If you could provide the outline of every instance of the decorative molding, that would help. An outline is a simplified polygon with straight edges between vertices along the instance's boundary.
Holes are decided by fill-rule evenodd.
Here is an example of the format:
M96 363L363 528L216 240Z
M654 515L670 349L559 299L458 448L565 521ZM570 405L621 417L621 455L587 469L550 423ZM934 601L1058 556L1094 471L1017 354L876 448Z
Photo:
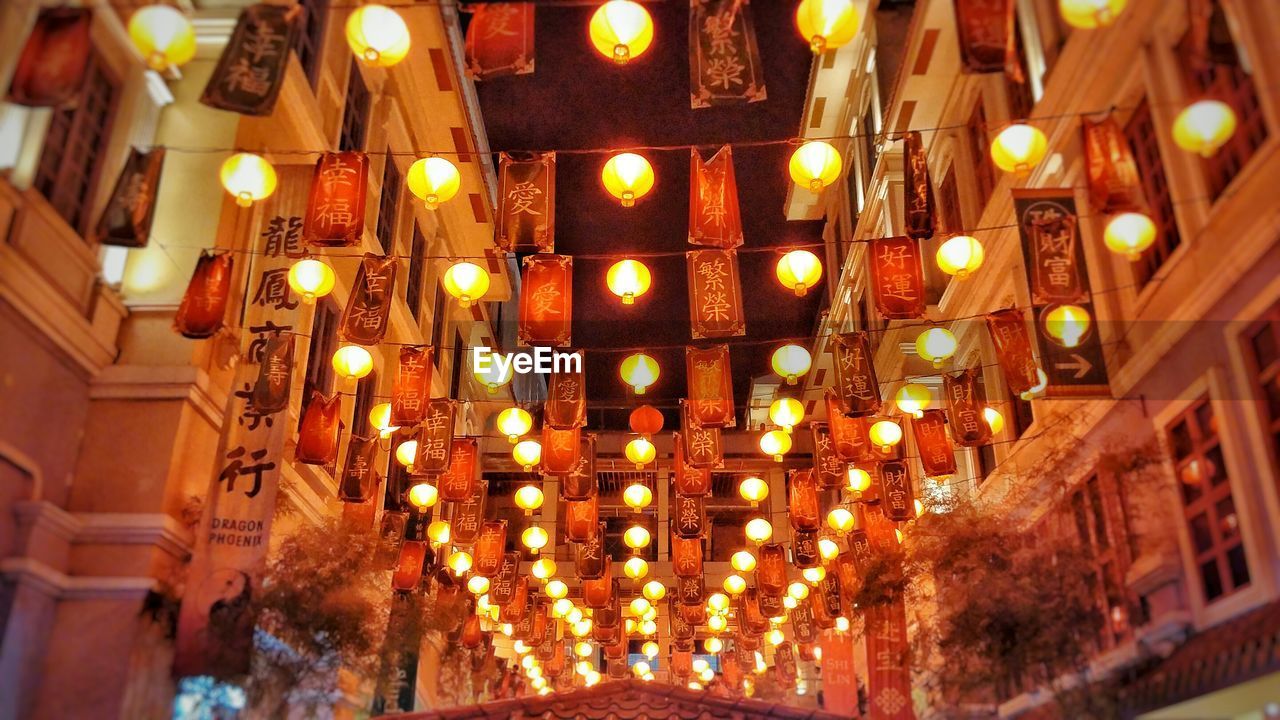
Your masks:
M171 516L163 513L79 513L74 516L80 520L81 527L74 539L75 544L130 545L152 545L180 559L189 557L194 546L194 533Z
M157 582L154 578L137 577L69 576L31 558L6 558L0 561L0 574L21 584L26 584L51 597L63 600L125 600L140 599L156 587Z
M47 501L31 500L14 503L13 512L21 528L39 528L53 536L68 543L73 542L82 525L81 521L75 516Z
M91 383L89 395L91 400L110 399L133 400L187 400L201 416L214 427L222 427L225 401L215 397L208 375L203 369L191 366L166 366L112 365L105 368Z

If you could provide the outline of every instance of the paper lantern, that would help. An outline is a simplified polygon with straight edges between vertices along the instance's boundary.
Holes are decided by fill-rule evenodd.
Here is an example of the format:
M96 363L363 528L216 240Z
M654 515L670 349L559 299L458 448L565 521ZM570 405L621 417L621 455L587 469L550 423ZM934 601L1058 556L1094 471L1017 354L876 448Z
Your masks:
M332 268L326 263L315 259L305 258L294 263L291 267L288 274L288 282L290 286L302 299L304 303L311 304L318 298L328 295L332 290L335 284L336 277Z
M451 536L451 526L448 521L440 520L435 520L428 525L427 532L428 539L432 542L438 545L443 545L449 543Z
M770 405L769 412L770 421L779 426L787 433L791 433L796 425L804 419L804 407L799 401L793 398L785 397L776 400Z
M645 390L656 382L660 374L660 368L656 360L644 353L637 353L629 356L623 360L619 371L621 379L633 388L637 395L644 394Z
M545 581L551 578L556 574L557 566L553 559L544 556L535 561L530 568L531 574L539 580Z
M612 265L607 272L606 283L612 293L620 297L624 305L634 304L634 299L648 291L651 285L651 273L647 266L638 260L624 259Z
M727 627L727 619L722 615L716 615L708 618L707 622L708 628L713 632L723 632Z
M516 444L512 451L512 456L515 461L520 464L525 472L531 472L541 459L542 449L541 443L536 440L525 440Z
M465 261L459 261L450 266L445 272L442 278L442 282L445 289L449 294L459 301L460 306L465 308L484 297L490 285L490 279L488 271L477 264Z
M375 67L391 67L403 60L408 54L411 43L409 30L403 18L394 10L383 5L371 4L358 7L349 15L345 27L346 40L353 53L365 64Z
M768 495L769 489L768 485L762 478L755 476L748 476L742 480L739 486L739 494L754 506L765 499Z
M933 327L926 330L918 335L915 344L917 355L933 363L935 368L939 368L954 355L958 346L957 340L952 332L944 328Z
M453 571L456 576L460 577L467 573L471 568L473 563L472 556L467 552L463 550L456 550L448 557L448 566Z
M990 153L993 161L1001 170L1023 176L1028 173L1041 162L1047 152L1048 142L1043 132L1034 126L1021 123L1016 123L1004 128L991 143Z
M785 379L788 384L796 384L798 377L807 373L811 367L812 359L809 351L800 345L792 344L787 344L776 349L771 358L771 364L774 372Z
M648 194L654 185L655 179L652 167L647 159L635 153L625 152L611 156L602 169L601 179L608 192L620 200L623 207L633 207L636 200Z
M544 495L541 489L534 485L526 485L517 489L514 495L514 499L517 506L523 510L527 516L542 506L544 501Z
M459 170L454 163L442 157L429 157L416 160L411 166L406 177L407 184L411 192L422 201L429 210L435 210L440 204L453 198L459 192L461 180Z
M1077 347L1083 338L1088 332L1092 323L1091 318L1087 310L1077 305L1066 304L1055 306L1043 314L1041 320L1047 335L1056 342L1064 347L1071 348Z
M801 35L808 41L813 52L819 54L829 49L841 47L853 39L859 27L859 19L853 0L802 0L796 11L796 23Z
M475 595L482 595L488 591L490 584L490 580L484 576L476 575L468 579L467 587L468 591Z
M833 540L823 537L818 542L818 547L820 555L823 560L829 561L836 558L839 554L839 546Z
M729 598L723 593L716 592L709 596L707 602L708 608L713 612L719 614L727 611L729 604Z
M885 452L889 451L902 440L902 429L898 423L887 420L880 420L871 426L868 433L871 441Z
M854 515L848 509L841 507L837 507L828 512L827 518L827 522L830 528L839 533L844 534L853 529L854 523Z
M378 430L380 438L385 439L390 437L400 427L390 425L392 407L390 402L384 402L376 405L368 412L368 419L371 427Z
M931 404L931 395L929 390L926 386L916 383L907 383L900 388L895 397L895 402L900 412L917 417L923 416L923 411Z
M826 568L820 566L802 569L802 578L811 585L815 586L822 582L826 576Z
M735 574L731 574L725 578L722 586L725 591L735 597L745 591L746 587L746 580L739 575Z
M661 581L655 580L651 580L645 584L642 590L643 595L649 600L654 603L658 602L664 598L666 594L666 587Z
M626 545L633 550L637 550L648 546L651 540L651 534L644 526L635 525L625 530L623 538Z
M851 624L848 618L844 616L838 616L835 621L835 628L837 632L844 633L849 631Z
M974 237L966 235L955 235L941 244L936 253L936 261L938 266L943 272L961 279L976 271L983 263L985 255L982 244Z
M1136 212L1126 212L1115 215L1109 219L1104 230L1104 242L1108 249L1115 253L1124 255L1133 262L1141 259L1142 253L1155 242L1157 231L1156 225L1148 215Z
M1000 412L994 408L990 407L984 407L982 411L983 417L987 423L991 430L992 434L998 434L1004 429L1004 419Z
M1059 0L1059 9L1061 16L1066 23L1073 27L1081 29L1094 29L1111 25L1126 6L1128 0Z
M780 645L785 640L784 635L781 630L775 628L766 634L766 639L771 645L776 646Z
M652 501L653 497L652 491L645 485L637 482L632 484L625 489L623 494L624 500L629 507L638 512L649 506Z
M723 647L723 643L719 638L713 637L704 640L703 646L705 651L709 653L716 654L722 651Z
M661 431L664 424L664 418L661 412L649 405L641 405L631 412L629 419L629 424L632 431L647 438Z
M659 652L659 647L657 643L653 641L646 641L641 648L646 657L652 659L656 658Z
M792 446L792 442L791 435L785 431L777 430L773 430L767 432L762 435L759 441L760 450L765 454L773 457L774 461L778 462L782 462L784 455L789 452Z
M490 357L487 369L479 370L473 370L473 376L477 382L484 386L489 394L496 394L499 388L511 382L514 374L514 366L511 360L511 355L503 356L503 364L498 362L499 354L495 353Z
M431 483L419 482L410 487L407 494L409 502L415 507L422 511L437 504L439 495L437 487Z
M747 539L759 544L761 544L769 540L772 536L773 529L771 523L766 519L762 517L757 517L750 520L744 528L744 532ZM735 564L735 569L743 572L747 571ZM755 567L755 559L752 555L751 562L751 567ZM737 558L739 554L735 553L733 559Z
M248 207L256 201L269 197L276 188L278 180L273 166L261 156L251 153L236 153L225 160L220 169L220 181L226 191L236 199L237 206Z
M646 465L654 460L656 456L656 449L652 442L644 437L631 439L627 444L624 451L626 456L629 461L635 464L637 470L642 469Z
M1178 114L1173 126L1173 137L1176 144L1185 151L1197 153L1206 158L1213 156L1234 135L1238 123L1236 114L1230 105L1218 100L1204 99L1192 103Z
M750 552L746 550L741 550L734 553L731 557L731 564L733 568L739 572L745 573L750 572L755 569L757 562L756 557ZM768 529L768 534L765 535L766 539L771 533L771 525ZM746 536L750 539L750 535Z
M398 462L403 466L407 468L412 468L417 454L418 444L416 440L406 440L398 445L395 451L395 456Z
M337 348L332 359L332 365L338 375L349 381L357 380L366 376L372 371L373 363L372 357L368 350L361 346L355 345L348 345Z
M783 286L793 290L796 296L804 296L810 288L814 287L822 276L822 264L819 258L813 253L807 250L794 250L787 253L780 258L776 266L776 276Z
M506 435L512 444L518 442L521 437L529 432L532 427L532 418L528 412L521 408L514 407L503 410L498 416L496 423L498 430Z
M196 52L196 38L192 23L183 13L172 7L164 5L151 5L140 8L131 16L127 27L128 35L146 62L149 68L157 72L166 72L169 68L182 66L192 59Z
M544 591L547 596L553 600L558 600L566 598L568 593L568 587L563 581L557 580L552 580L545 585Z
M787 589L787 594L797 600L804 600L809 596L810 590L808 585L802 582L797 581L791 583Z
M629 578L633 580L637 580L646 576L648 572L648 563L643 558L637 557L630 557L624 565L624 574Z
M653 42L654 30L652 19L643 6L630 0L610 0L598 8L592 15L589 25L589 36L594 46L600 54L619 64L624 64L645 52Z
M860 493L865 491L871 486L871 477L865 470L855 467L850 467L847 472L847 486L849 490Z
M576 643L574 647L574 654L580 657L588 657L592 655L593 651L591 644L584 640L583 640Z
M808 141L795 150L790 159L789 166L790 176L797 185L816 193L835 182L839 177L842 167L842 160L838 151L829 143L822 141Z

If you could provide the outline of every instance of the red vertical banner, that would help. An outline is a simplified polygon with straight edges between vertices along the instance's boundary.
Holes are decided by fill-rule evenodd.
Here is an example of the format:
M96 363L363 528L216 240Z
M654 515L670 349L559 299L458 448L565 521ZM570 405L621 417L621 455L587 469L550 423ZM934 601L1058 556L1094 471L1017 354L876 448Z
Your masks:
M704 498L700 496L686 496L676 493L673 498L673 510L672 517L674 533L685 538L699 538L707 534L708 529Z
M578 468L581 457L581 426L561 431L544 424L542 441L541 472L554 475L567 475L572 473Z
M556 157L554 152L526 154L516 157L500 152L499 177L499 204L496 220L495 241L502 250L509 252L554 252L555 204L555 177Z
M721 338L745 335L745 320L741 286L736 249L722 250L693 250L686 253L690 299L691 329L693 339Z
M331 398L326 398L318 391L313 390L304 410L295 452L295 458L299 463L326 466L336 462L340 438L341 394L336 394Z
M481 3L470 6L473 14L465 35L466 75L472 79L481 81L496 77L534 73L535 63L535 38L534 34L535 16L535 4L523 2Z
M577 575L580 579L599 579L605 574L605 557L604 544L605 536L604 525L600 524L596 533L588 535L586 539L577 545L575 568Z
M507 520L496 520L484 522L474 548L474 574L488 578L493 578L499 575L502 568L507 535Z
M439 475L438 486L440 499L452 502L461 502L473 497L478 487L480 467L477 438L456 438L451 441L449 467Z
M251 116L264 116L272 114L285 77L288 62L305 10L303 6L259 3L243 10L203 92L200 102L211 107Z
M760 57L749 0L690 0L689 21L690 106L695 109L722 105L757 102L767 99L763 67Z
M704 427L694 418L687 401L681 400L682 437L684 441L684 457L687 464L696 468L711 468L723 466L723 448L719 429Z
M452 541L458 545L467 545L475 542L478 536L480 527L483 520L485 503L487 498L487 484L481 481L476 492L468 499L454 504L450 521Z
M873 299L880 314L887 319L907 319L923 317L926 309L924 280L921 257L917 242L907 237L871 239L868 260L870 269Z
M580 426L585 423L587 402L585 391L585 361L584 352L580 350L575 353L578 360L574 362L565 362L562 367L554 367L548 383L547 399L544 405L544 424L557 429L567 429Z
M691 150L690 189L690 208L688 242L693 245L726 249L740 247L743 243L743 233L731 147L725 144L709 161L704 161L696 148Z
M926 476L936 478L956 474L956 463L954 451L947 433L947 421L944 411L940 409L929 409L923 411L922 415L911 420L912 429L923 470Z
M787 584L786 563L786 554L784 546L778 543L768 543L759 547L756 574L756 586L762 594L777 595L785 592Z
M582 592L583 602L588 608L597 609L606 607L612 603L613 595L612 560L606 555L603 565L603 569L599 577L594 579L582 579Z
M866 612L866 640L869 669L869 720L914 720L915 716L912 700L906 613L904 600L899 596L888 605L870 608Z
M790 611L790 619L792 626L793 636L797 642L807 645L816 641L818 637L818 629L816 625L813 607L813 603L817 600L816 593L812 593L804 599L798 600L797 606Z
M729 347L722 344L705 349L686 347L687 401L693 417L704 427L724 428L736 426Z
M529 596L529 577L521 576L516 579L514 589L508 602L500 606L499 622L515 624L523 618L528 604Z
M95 238L102 244L126 247L145 247L148 242L156 204L156 197L165 155L165 148L157 147L145 152L133 147L95 230Z
M455 403L449 399L443 398L431 400L428 404L425 417L419 430L417 438L417 455L414 462L414 472L418 474L430 474L441 473L448 469L452 458L454 420L456 408Z
M425 420L427 407L429 403L433 364L433 348L426 346L405 346L400 349L396 372L393 379L390 424L397 427L412 427Z
M340 320L339 333L343 341L368 346L379 344L388 332L390 311L394 296L394 288L399 260L393 256L378 256L371 253L365 253L353 282L352 289Z
M905 461L896 460L880 463L881 506L886 518L895 521L907 521L915 517L914 498L914 489L909 467Z
M1094 122L1086 117L1082 119L1082 133L1090 201L1096 211L1104 213L1137 210L1144 206L1142 187L1132 150L1122 128L1112 115Z
M955 8L962 59L966 71L976 73L1002 72L1005 68L1014 44L1014 0L955 0Z
M593 496L585 500L566 502L566 522L565 526L567 539L576 542L584 542L592 533L596 531L599 520L598 505L598 496Z
M852 639L848 634L828 632L820 642L822 653L822 664L823 710L849 718L860 718L857 682Z
M42 8L19 56L9 90L8 100L17 104L34 107L47 107L63 105L76 97L84 84L84 76L92 48L91 37L92 9L65 6Z
M849 416L864 416L876 414L881 408L882 400L867 333L860 331L835 335L831 347L836 381L835 388L841 412Z
M935 199L928 166L927 152L920 133L916 130L907 133L904 139L903 178L904 194L904 222L905 232L908 237L918 240L933 238L935 230Z
M674 533L671 538L671 554L674 573L678 577L697 577L703 575L702 541L697 538L684 538Z
M498 571L491 583L490 595L493 603L500 607L508 603L516 591L516 585L519 574L520 552L509 552L504 554Z
M303 237L307 244L317 246L342 246L351 247L359 245L363 234L368 176L368 156L361 152L322 153L317 161L313 176L307 208L304 216Z
M813 445L814 468L821 488L825 489L840 488L846 485L846 472L845 463L837 454L828 423L815 421L810 423L810 428Z
M681 433L673 433L673 457L674 487L679 494L690 496L707 496L711 491L711 473L709 468L699 468L691 466L686 462L684 444Z
M869 437L869 428L865 418L853 418L845 416L840 409L839 402L831 388L827 390L826 399L828 418L827 425L832 444L838 458L845 462L867 462L875 459L875 452Z
M597 495L596 458L596 451L597 435L593 433L587 433L580 438L580 444L578 462L573 471L560 477L560 491L562 499L568 501L584 500Z
M565 346L571 342L573 266L572 256L543 254L526 256L524 260L524 271L519 310L519 342L531 345Z
M981 372L981 368L969 368L958 373L943 375L943 391L948 421L956 444L967 447L978 447L989 442L992 434L991 429L984 416L985 400L982 391L977 382L977 377Z
M818 548L819 532L815 530L807 530L795 529L792 535L792 549L793 561L796 567L802 569L814 568L822 564L822 559Z
M986 317L986 321L1007 385L1012 392L1020 394L1029 391L1039 383L1038 368L1026 322L1021 311L1012 307L990 313Z
M794 529L802 531L815 531L821 528L821 522L817 483L814 473L811 469L792 471L789 486L789 512L791 525Z
M191 279L175 315L174 328L186 338L201 339L212 337L222 326L228 300L234 259L230 253L216 254L202 250Z
M338 496L340 500L350 503L362 503L373 499L379 480L375 464L375 459L379 450L376 438L364 438L353 436L349 441L346 462L341 475L338 480Z
M1045 190L1021 190L1015 191L1015 197L1041 200L1029 203L1020 217L1020 229L1023 235L1032 305L1078 303L1088 299L1087 275L1083 263L1079 224L1070 190ZM1071 203L1070 208L1057 200L1064 194Z
M264 416L282 411L287 407L290 396L291 382L293 372L295 339L292 333L287 334L273 334L267 338L260 359L259 374L252 390L251 402L255 411Z
M402 545L392 578L392 588L399 591L411 591L417 588L421 580L424 565L428 549L426 542L418 541L405 541Z

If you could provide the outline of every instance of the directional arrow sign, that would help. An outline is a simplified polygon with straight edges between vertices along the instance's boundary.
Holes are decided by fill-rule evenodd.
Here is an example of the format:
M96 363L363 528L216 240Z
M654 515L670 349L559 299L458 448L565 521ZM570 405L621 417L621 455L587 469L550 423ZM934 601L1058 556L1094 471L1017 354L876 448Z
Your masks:
M1069 363L1055 362L1055 367L1060 370L1075 371L1074 375L1075 379L1082 379L1094 367L1087 359L1076 353L1072 353L1070 356L1073 361Z

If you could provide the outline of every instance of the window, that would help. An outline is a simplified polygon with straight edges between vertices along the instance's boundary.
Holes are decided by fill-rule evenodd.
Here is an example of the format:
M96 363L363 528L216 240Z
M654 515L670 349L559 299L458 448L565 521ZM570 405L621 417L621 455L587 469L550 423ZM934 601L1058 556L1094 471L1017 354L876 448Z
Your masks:
M369 437L373 431L369 418L369 413L375 403L375 396L378 384L378 377L376 371L371 373L358 381L353 409L352 426L353 435L361 437Z
M454 345L451 354L452 358L450 388L448 397L458 399L461 388L463 366L464 366L466 358L466 349L464 339L460 331L455 331Z
M1250 583L1250 575L1223 453L1217 421L1210 400L1205 395L1167 426L1167 436L1175 464L1175 475L1179 487L1193 555L1205 602L1210 603Z
M437 281L432 308L432 318L430 343L433 349L434 360L437 371L441 368L442 358L442 345L448 312L443 284Z
M386 157L379 201L379 212L376 228L376 235L385 254L390 255L394 251L397 227L399 202L403 188L402 177L389 150Z
M92 221L90 204L102 170L103 150L107 140L116 96L116 87L98 55L91 55L78 98L71 106L53 110L34 182L35 188L45 197L56 212L79 234L86 233Z
M1280 304L1270 310L1266 317L1245 336L1245 349L1256 384L1255 388L1259 399L1260 414L1266 431L1271 439L1271 457L1274 467L1280 467Z
M1068 496L1070 520L1079 545L1091 559L1092 568L1085 580L1093 595L1103 623L1098 640L1100 650L1111 649L1129 639L1133 622L1142 618L1130 618L1130 613L1135 604L1125 588L1124 577L1130 563L1127 523L1119 490L1106 478L1094 473Z
M946 171L943 181L939 184L937 194L939 219L942 225L940 230L951 233L961 233L964 229L964 223L954 169L954 165Z
M1018 119L1023 119L1031 116L1035 101L1032 85L1031 70L1028 60L1028 51L1021 22L1022 17L1020 12L1014 24L1014 40L1017 66L1021 74L1021 82L1016 81L1008 72L1003 73L1009 105L1010 117Z
M1156 241L1133 266L1139 282L1146 284L1180 244L1181 239L1174 212L1171 192L1157 141L1158 133L1148 102L1145 97L1124 128L1133 155L1147 205L1148 211L1157 228Z
M709 546L704 558L711 562L728 562L736 551L742 549L743 545L745 523L752 515L751 511L745 509L719 509L707 511L711 528Z
M406 304L411 314L416 320L420 320L420 315L422 296L422 288L425 266L426 241L416 221L413 224L413 238L411 247L406 285Z
M302 67L313 89L317 86L320 73L323 47L327 25L329 0L299 0L298 4L304 9L303 25L297 37L294 49Z
M974 173L975 186L978 193L978 217L982 214L992 194L995 184L994 171L988 157L989 140L987 135L988 125L982 98L978 97L967 124L967 130Z
M371 101L371 97L362 75L358 64L353 60L350 67L347 93L345 97L341 131L339 141L339 151L362 151L365 145Z
M326 395L330 394L333 381L333 372L331 359L338 346L337 331L341 312L330 298L316 304L311 330L306 373L303 386L302 401L303 417L313 390Z

